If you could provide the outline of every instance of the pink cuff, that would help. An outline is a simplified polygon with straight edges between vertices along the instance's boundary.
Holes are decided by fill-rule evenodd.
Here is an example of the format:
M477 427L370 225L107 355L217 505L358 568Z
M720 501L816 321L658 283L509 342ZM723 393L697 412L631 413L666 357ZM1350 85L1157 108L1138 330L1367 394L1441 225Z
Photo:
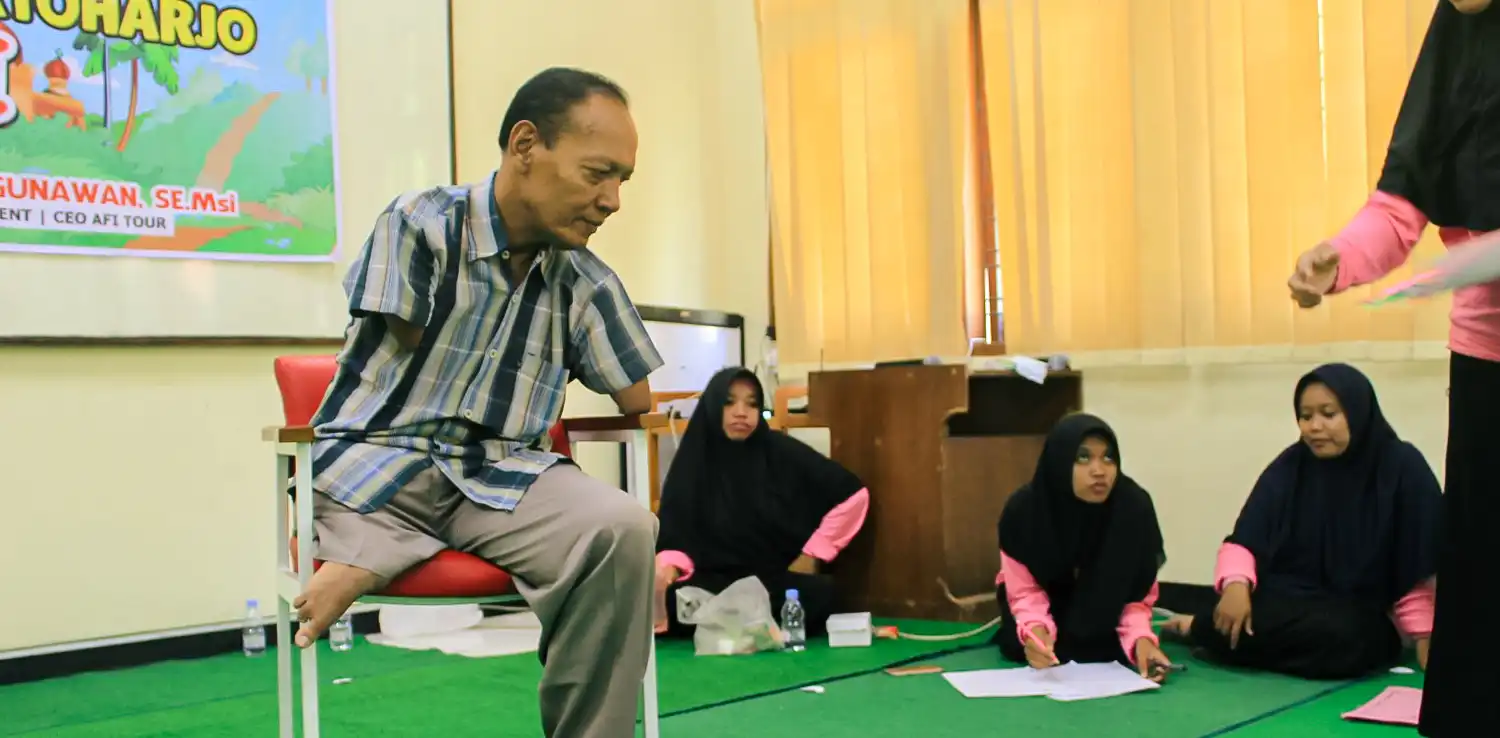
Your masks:
M1413 639L1427 638L1431 635L1435 609L1435 590L1433 580L1428 580L1419 584L1409 593L1397 602L1393 611L1395 621L1401 632Z
M1252 590L1256 587L1256 563L1254 555L1246 548L1237 544L1226 542L1219 548L1215 569L1215 589L1217 593L1222 593L1225 586L1230 580L1241 579L1247 582Z
M1152 613L1159 594L1158 584L1154 581L1144 600L1127 604L1122 613L1117 630L1124 653L1132 662L1136 658L1135 645L1140 639L1144 638L1159 646L1159 639L1151 625Z
M694 564L690 557L684 552L672 550L658 552L656 559L657 565L668 565L677 568L680 573L676 581L684 581L690 578L694 571Z
M867 515L869 504L869 494L867 489L862 489L825 515L820 526L803 546L803 553L826 563L833 561L861 529Z
M1405 262L1428 222L1424 214L1404 198L1377 190L1343 230L1328 241L1340 255L1338 272L1331 293L1339 293L1351 287L1377 281Z

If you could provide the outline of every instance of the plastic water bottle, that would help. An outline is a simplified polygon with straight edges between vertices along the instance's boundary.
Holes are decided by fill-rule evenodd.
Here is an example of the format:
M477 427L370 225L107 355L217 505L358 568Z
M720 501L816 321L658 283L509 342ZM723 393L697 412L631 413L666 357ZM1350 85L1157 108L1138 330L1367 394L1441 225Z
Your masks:
M350 614L346 612L332 625L329 631L330 646L333 651L340 652L351 651L354 645L354 639Z
M252 599L246 602L246 612L242 634L242 650L247 657L260 657L266 653L266 630L258 611L258 600Z
M785 602L781 610L781 626L785 641L785 650L797 652L804 651L806 646L805 612L799 600L799 592L795 589L787 589Z

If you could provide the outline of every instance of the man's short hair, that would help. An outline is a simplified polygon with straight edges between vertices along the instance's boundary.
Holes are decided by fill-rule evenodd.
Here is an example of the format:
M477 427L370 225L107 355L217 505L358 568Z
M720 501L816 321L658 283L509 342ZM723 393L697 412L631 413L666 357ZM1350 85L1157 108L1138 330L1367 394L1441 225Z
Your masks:
M543 144L550 148L568 124L570 109L594 95L604 95L628 106L627 96L618 84L601 75L580 69L554 67L537 74L521 86L513 98L503 119L498 141L502 152L506 149L514 127L522 121L531 121L536 127Z

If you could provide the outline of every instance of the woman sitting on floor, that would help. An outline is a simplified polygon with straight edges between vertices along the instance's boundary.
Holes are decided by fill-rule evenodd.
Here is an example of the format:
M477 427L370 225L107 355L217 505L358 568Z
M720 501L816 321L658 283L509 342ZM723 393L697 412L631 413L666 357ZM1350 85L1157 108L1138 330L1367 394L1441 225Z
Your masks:
M788 590L796 590L804 609L809 633L821 632L834 608L835 593L831 577L819 574L820 563L832 561L861 528L869 505L868 490L854 474L795 438L770 430L762 414L763 388L749 369L731 367L716 374L702 393L668 471L660 499L657 568L657 632L688 636L693 628L677 621L675 589L691 585L716 594L739 579L755 575L771 594L773 615L778 616Z
M1017 490L1007 502L998 526L1001 567L996 586L1003 619L995 639L1004 658L1039 668L1070 662L1125 662L1137 668L1143 676L1161 682L1169 664L1151 627L1152 607L1157 597L1157 573L1165 560L1163 538L1150 495L1120 470L1119 444L1113 430L1102 420L1092 415L1077 414L1062 418L1047 436L1031 482Z
M1396 626L1415 641L1419 664L1425 669L1433 615L1433 588L1441 491L1437 480L1419 450L1400 439L1383 416L1372 383L1358 370L1346 364L1328 364L1300 378L1293 399L1302 438L1282 452L1260 476L1218 555L1215 580L1221 598L1211 611L1173 618L1166 630L1189 638L1209 657L1228 664L1311 678L1351 678L1391 666L1402 656L1402 641Z

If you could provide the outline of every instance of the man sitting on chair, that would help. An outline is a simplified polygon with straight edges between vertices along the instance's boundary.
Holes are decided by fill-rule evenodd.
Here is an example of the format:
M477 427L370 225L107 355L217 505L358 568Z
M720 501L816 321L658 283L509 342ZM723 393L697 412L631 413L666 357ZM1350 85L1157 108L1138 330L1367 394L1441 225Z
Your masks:
M317 439L313 453L318 570L295 604L301 621L295 643L305 649L358 598L446 548L473 553L508 571L543 625L541 711L547 736L592 737L633 735L638 691L649 657L655 518L631 496L590 477L547 447L547 432L560 418L566 384L574 375L595 392L612 395L622 414L650 410L649 374L663 363L617 275L585 246L596 229L620 207L619 190L633 170L638 139L623 90L600 76L573 69L547 69L522 86L509 106L500 132L501 164L489 179L469 186L444 186L399 197L385 209L345 279L352 317L336 376L313 422Z

